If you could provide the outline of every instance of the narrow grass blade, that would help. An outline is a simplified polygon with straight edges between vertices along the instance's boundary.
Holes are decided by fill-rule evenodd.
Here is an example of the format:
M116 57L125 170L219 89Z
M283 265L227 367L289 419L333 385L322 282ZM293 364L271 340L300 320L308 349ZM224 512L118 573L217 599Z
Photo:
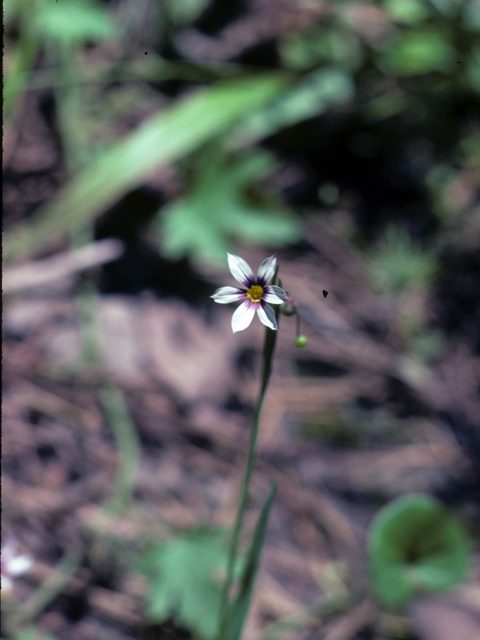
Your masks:
M140 457L140 445L135 425L133 423L121 391L117 387L105 387L99 391L99 397L115 438L118 449L118 466L111 498L105 507L115 516L120 517L129 506L133 495Z
M264 504L256 525L251 544L246 557L240 581L238 592L235 597L229 608L226 620L225 631L222 635L221 640L239 640L248 612L258 571L268 520L276 489L276 484L273 482L268 496Z

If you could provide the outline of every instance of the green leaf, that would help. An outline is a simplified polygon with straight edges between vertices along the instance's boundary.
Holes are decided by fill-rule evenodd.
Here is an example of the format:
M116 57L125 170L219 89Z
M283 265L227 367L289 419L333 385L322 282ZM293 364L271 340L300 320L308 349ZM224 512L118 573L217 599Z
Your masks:
M426 19L431 13L427 5L424 0L385 0L384 4L385 8L392 18L399 23L410 24L418 23Z
M61 0L61 2L42 2L38 7L38 13L35 20L38 31L45 37L65 43L70 43L90 41L100 41L108 39L115 35L117 31L106 10L100 6L95 4L89 0Z
M21 10L21 6L18 0L4 0L3 5L2 3L4 24L9 27L11 26L11 21L16 18L20 14Z
M456 54L455 50L448 41L446 34L436 29L431 28L406 32L401 35L396 44L387 50L383 58L388 70L392 71L397 74L406 76L429 73L433 71L448 72L452 69Z
M368 546L370 563L373 580L379 599L385 604L394 608L402 606L421 593L433 593L443 591L462 581L465 577L468 565L468 549L466 535L460 524L435 500L429 496L418 494L411 494L400 498L390 503L377 514L370 529Z
M361 63L362 55L358 39L353 32L325 27L319 27L287 38L280 46L280 53L286 65L293 69L308 70L326 63L341 63L342 67L355 70Z
M240 140L252 142L263 138L282 128L323 113L329 108L345 104L352 99L354 92L354 86L350 74L338 66L328 66L314 71L304 76L291 90L281 94L276 101L255 113L242 124L235 136Z
M232 249L231 240L241 238L250 242L280 244L294 241L300 237L299 222L279 203L274 201L266 194L253 188L255 182L272 170L275 165L273 158L267 153L256 151L240 154L229 160L218 145L212 145L193 157L193 176L191 185L183 199L163 208L158 218L162 253L171 258L178 258L183 255L190 255L206 260L224 260L225 253Z
M239 640L248 612L260 563L261 554L265 538L266 530L270 512L275 494L276 485L273 481L271 488L258 519L250 546L244 564L237 593L234 600L229 607L226 622L226 627L221 636L221 640Z
M180 2L177 0L164 0L163 6L164 10L172 24L176 26L188 24L194 21L205 9L211 0L183 0Z
M228 130L234 122L267 103L284 90L287 82L282 74L262 74L256 76L227 81L199 91L151 118L130 135L110 148L67 185L52 202L43 207L31 222L21 225L5 236L4 257L8 259L19 259L41 249L50 241L69 231L73 231L92 221L95 216L110 206L129 190L141 184L149 173L161 164L177 160L196 149L213 137Z
M217 630L221 599L221 586L226 570L227 551L226 547L227 537L223 531L197 530L164 543L156 545L143 557L140 569L148 575L148 587L146 599L146 616L152 623L159 623L172 616L179 623L206 640L213 639Z

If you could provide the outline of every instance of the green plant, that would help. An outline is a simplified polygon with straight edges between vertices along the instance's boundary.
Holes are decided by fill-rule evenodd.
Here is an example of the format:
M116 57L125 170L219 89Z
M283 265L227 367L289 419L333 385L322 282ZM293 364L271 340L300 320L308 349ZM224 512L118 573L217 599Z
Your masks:
M412 494L397 499L390 503L377 514L370 528L368 545L371 573L377 595L386 606L395 608L403 606L414 598L423 593L435 593L444 591L464 580L467 572L469 555L466 535L460 523L436 500L426 495Z
M406 230L392 225L386 231L374 248L368 252L369 273L373 284L380 291L387 294L396 294L424 286L430 283L436 271L436 261L434 251L425 249L413 241Z
M280 305L287 300L287 294L276 284L278 272L276 255L263 260L256 278L249 266L242 258L229 254L228 261L231 273L245 288L226 286L218 289L212 297L218 303L242 302L233 315L232 332L244 330L249 326L256 312L260 320L266 327L260 385L250 437L243 481L232 535L226 536L224 531L204 529L195 530L161 544L155 544L142 560L141 567L150 577L147 599L147 614L150 620L160 622L171 616L207 640L239 640L246 620L258 571L269 516L275 493L274 481L261 510L245 554L240 554L240 539L254 465L262 408L270 379L278 329L280 306L274 311L270 304Z
M105 508L115 517L119 517L128 507L132 499L140 456L140 445L135 426L132 421L123 396L117 388L110 386L99 390L99 397L117 444L119 461L111 497Z
M427 305L429 289L437 272L437 255L434 248L424 248L413 241L405 229L390 225L374 247L368 250L367 255L369 276L374 289L384 295L396 318L396 326L404 349L411 357L422 362L438 355L444 347L445 341L440 330L431 330L427 325L428 312Z
M234 240L245 240L254 243L284 244L298 240L300 236L300 225L298 219L282 205L273 195L260 188L256 183L274 169L276 163L269 154L256 150L228 155L217 142L203 148L182 164L186 167L187 183L185 196L160 210L158 224L161 252L174 259L184 255L213 260L222 260L226 252L233 250Z
M52 3L45 0L20 0L16 2L7 2L5 8L6 25L15 24L18 30L18 37L13 44L7 43L7 66L5 76L5 89L4 116L9 117L32 77L37 56L42 49L50 52L57 47L72 54L72 48L83 45L86 41L93 42L113 38L119 33L107 10L93 0L69 0L59 3ZM74 62L70 58L69 63Z
M213 640L216 634L221 605L222 585L226 572L227 546L228 538L225 531L204 529L197 529L178 536L164 543L156 543L144 554L139 568L147 575L148 587L145 606L146 617L151 623L162 622L171 616L179 623L207 640Z

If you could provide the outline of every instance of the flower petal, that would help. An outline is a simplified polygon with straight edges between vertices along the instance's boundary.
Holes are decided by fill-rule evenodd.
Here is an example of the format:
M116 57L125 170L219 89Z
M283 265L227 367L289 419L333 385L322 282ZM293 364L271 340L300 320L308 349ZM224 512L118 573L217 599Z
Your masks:
M277 330L277 324L274 310L267 304L263 304L257 307L257 313L260 320L264 325L273 330Z
M261 264L258 271L258 275L257 279L262 286L266 286L264 285L271 280L274 275L276 267L277 260L276 254L264 260Z
M219 288L211 297L217 302L221 304L225 304L241 300L246 297L245 293L242 289L234 287L227 286Z
M232 317L232 330L234 333L245 329L250 325L253 319L255 312L255 305L251 304L249 300L247 300L241 305L237 308Z
M264 293L262 299L267 302L273 304L280 304L284 302L289 298L283 289L275 285L271 285L264 287Z
M244 259L238 256L228 253L228 263L230 271L234 278L248 288L252 285L255 280L254 275L251 269Z

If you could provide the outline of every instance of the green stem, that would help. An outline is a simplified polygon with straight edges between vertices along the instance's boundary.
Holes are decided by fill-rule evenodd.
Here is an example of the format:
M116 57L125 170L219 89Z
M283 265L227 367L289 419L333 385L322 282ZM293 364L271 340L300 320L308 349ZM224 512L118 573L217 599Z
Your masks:
M224 640L225 631L228 620L228 608L229 595L233 581L233 575L238 553L238 543L248 496L250 482L254 464L261 412L272 369L272 364L278 330L266 328L262 362L262 368L260 389L255 411L243 483L229 552L227 568L227 577L222 594L221 615L221 620L219 634L219 640ZM279 314L276 313L278 327Z
M83 558L83 551L81 545L75 544L69 548L53 572L30 596L26 602L22 603L22 607L14 617L14 622L21 627L31 622L60 594L79 568Z
M19 12L19 37L12 55L10 67L5 74L4 85L4 92L3 113L7 125L10 123L16 110L18 100L27 89L32 76L33 69L39 48L39 42L32 18L31 12L31 8L28 3L20 3Z
M128 507L133 495L140 457L140 446L135 426L131 419L126 403L120 390L112 386L104 388L99 391L99 398L115 438L118 450L118 465L111 497L106 506L107 510L115 517L120 517Z
M240 65L232 63L195 63L183 61L165 61L159 58L152 60L126 61L115 64L102 62L89 64L88 69L82 64L73 64L72 68L76 75L71 78L60 73L58 68L38 69L33 76L31 71L15 71L14 77L10 80L10 72L5 84L4 90L5 100L11 100L20 92L62 87L74 85L79 82L83 85L105 84L110 82L135 83L146 81L158 81L174 79L193 81L211 82L239 75L246 75L250 70ZM19 67L18 62L11 66ZM26 65L22 64L20 68L24 69Z
M59 59L58 77L63 84L57 87L55 92L57 105L59 127L66 165L72 177L88 163L89 152L85 131L80 70L75 61L81 59L80 46L58 42L57 45L51 44L50 55L52 60ZM77 281L74 292L74 297L77 308L82 350L82 362L88 366L95 366L100 362L101 328L99 317L99 297L97 289L89 279L83 277ZM70 241L74 249L93 241L93 225L85 224L70 233Z
M89 155L85 133L85 128L81 95L82 89L82 83L78 65L72 62L80 59L81 54L79 48L72 45L62 44L54 49L59 61L59 79L62 85L57 87L55 92L57 101L58 120L67 168L72 176L87 164Z

